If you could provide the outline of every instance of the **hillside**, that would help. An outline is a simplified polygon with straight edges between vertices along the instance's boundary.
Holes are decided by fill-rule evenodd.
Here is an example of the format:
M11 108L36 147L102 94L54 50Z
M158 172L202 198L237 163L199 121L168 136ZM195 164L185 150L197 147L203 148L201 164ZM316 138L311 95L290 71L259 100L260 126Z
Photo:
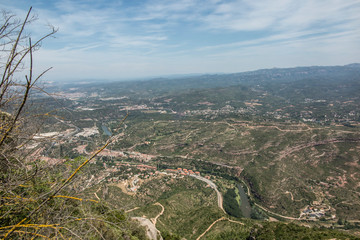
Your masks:
M327 235L346 239L342 233L328 231L323 228L355 229L351 232L358 231L360 204L360 155L360 64L328 67L305 67L286 69L271 69L232 74L207 75L173 79L156 79L134 82L116 82L112 83L52 86L52 91L57 91L56 98L51 100L40 95L33 99L34 106L47 104L41 111L57 108L56 118L46 120L41 137L55 131L59 137L57 143L44 145L43 157L54 159L61 157L75 158L90 153L110 136L116 136L116 142L98 156L91 168L86 174L90 179L84 188L88 197L96 195L112 205L130 212L130 216L157 219L156 226L163 236L177 236L196 239L215 221L223 217L204 236L209 239L231 239L234 234L245 237L252 234L259 236L269 231L277 237L284 231L305 231L312 239ZM216 207L216 197L214 191L197 181L186 176L161 174L167 169L190 169L210 178L216 184L223 196L241 181L248 190L253 218L262 219L261 221L239 219L244 224L239 233L233 230L239 218L229 216ZM323 227L311 229L294 225L287 227L281 223L264 223L264 219L294 221L299 224ZM126 113L130 113L123 127L119 128L119 123ZM165 211L156 218L163 206ZM235 210L236 201L230 201Z

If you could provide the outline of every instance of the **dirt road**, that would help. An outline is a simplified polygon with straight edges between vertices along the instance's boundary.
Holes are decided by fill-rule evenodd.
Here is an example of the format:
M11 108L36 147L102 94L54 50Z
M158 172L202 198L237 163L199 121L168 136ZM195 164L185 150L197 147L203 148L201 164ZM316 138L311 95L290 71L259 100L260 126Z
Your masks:
M216 223L220 221L227 220L227 221L243 225L245 224L239 221L235 221L228 218L222 217L220 218L215 221L195 240L198 240L204 236Z
M164 212L164 206L158 202L152 205L157 205L161 207L162 209L160 213L154 218L151 219L151 220L155 226L157 222L157 220Z
M163 239L159 233L159 232L155 226L149 219L141 217L133 217L132 219L139 221L141 226L145 226L147 230L146 233L147 237L152 240L159 240L157 239L163 240Z

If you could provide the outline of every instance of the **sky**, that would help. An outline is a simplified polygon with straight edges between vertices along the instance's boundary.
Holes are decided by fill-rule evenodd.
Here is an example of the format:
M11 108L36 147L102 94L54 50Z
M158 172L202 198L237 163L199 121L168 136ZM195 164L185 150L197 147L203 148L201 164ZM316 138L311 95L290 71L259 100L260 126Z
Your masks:
M26 29L33 39L37 39L49 31L49 24L59 29L54 38L47 38L35 55L35 67L38 72L49 67L54 68L46 74L46 78L53 81L95 79L104 80L124 80L176 74L209 73L232 73L266 68L320 65L342 65L360 62L360 0L182 0L17 0L0 0L0 9L10 11L23 19L30 6L34 7L32 11L39 19Z

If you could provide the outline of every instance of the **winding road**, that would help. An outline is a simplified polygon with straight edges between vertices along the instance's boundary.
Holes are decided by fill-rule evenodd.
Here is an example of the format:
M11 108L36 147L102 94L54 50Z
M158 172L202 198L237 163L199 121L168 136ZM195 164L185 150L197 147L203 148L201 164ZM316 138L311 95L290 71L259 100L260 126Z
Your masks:
M282 218L290 220L300 220L300 216L299 218L290 217L279 214L278 214L267 209L256 203L254 203L256 206L260 208L266 212L271 213L269 214L275 215Z
M242 222L229 219L229 218L222 217L216 220L201 234L196 240L198 240L204 236L217 222L221 221L226 220L230 222L236 223L242 225L244 225L244 223L242 223Z
M160 213L154 218L150 219L153 223L155 226L157 222L157 220L164 212L164 206L158 202L152 205L157 205L161 207L162 209Z
M163 239L160 232L156 227L157 220L164 212L164 206L158 202L152 205L157 205L161 207L162 209L158 215L154 218L151 218L150 220L144 217L134 217L131 219L139 221L141 226L145 226L147 230L146 233L149 239L154 240L158 240L158 239L162 240ZM128 212L135 210L140 208L138 207L125 211Z
M203 181L209 185L210 187L214 189L217 194L218 206L222 211L226 214L225 210L223 208L223 198L221 194L218 190L216 184L210 180L198 175L192 174L190 174L190 176L202 181Z

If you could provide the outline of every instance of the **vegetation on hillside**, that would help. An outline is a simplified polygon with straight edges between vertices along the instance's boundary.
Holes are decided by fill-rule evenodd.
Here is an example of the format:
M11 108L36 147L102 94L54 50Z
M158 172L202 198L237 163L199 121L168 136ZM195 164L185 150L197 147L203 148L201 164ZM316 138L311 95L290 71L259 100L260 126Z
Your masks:
M230 215L236 217L240 217L242 216L239 204L238 197L234 188L231 188L227 190L227 191L224 195L224 201L223 206L226 212Z
M256 223L251 225L236 227L234 222L231 228L223 223L218 224L218 226L214 226L214 229L205 235L203 239L219 240L224 239L247 240L253 240L257 239L261 240L284 239L282 240L293 239L299 240L308 239L310 240L315 239L338 239L347 240L358 239L358 237L353 236L346 233L343 233L335 230L331 230L324 228L315 227L311 228L291 223L286 224L282 223L276 223L274 222L270 223L267 222L263 223Z
M0 238L5 239L26 239L45 238L116 239L120 237L138 239L146 239L145 231L129 219L123 210L110 209L105 202L101 202L90 198L81 198L81 189L76 181L81 177L79 172L86 163L94 157L59 160L55 165L39 157L36 151L29 143L37 140L35 136L39 130L39 123L50 114L41 109L36 109L36 114L31 113L35 110L34 105L29 104L33 96L43 91L37 83L47 70L37 76L33 75L34 67L36 62L33 58L33 52L38 49L43 40L53 35L56 31L53 27L49 33L35 42L25 34L27 26L35 21L35 17L31 17L31 7L24 21L9 13L4 12L0 24L1 57L2 61L0 68L1 72L0 113L0 213ZM24 72L26 76L21 76ZM103 147L108 146L108 142Z
M145 217L153 223L164 239L196 239L201 236L205 239L357 239L347 233L340 232L334 228L357 231L359 218L360 204L359 145L360 68L357 64L338 67L315 67L262 70L245 73L192 77L181 79L156 79L147 81L100 84L52 86L52 90L67 94L64 98L44 95L37 82L43 75L33 76L33 69L36 64L33 54L43 40L57 31L52 28L49 34L34 43L22 30L35 20L28 16L23 22L5 13L0 31L0 38L2 46L1 57L6 63L1 65L0 120L0 238L25 238L146 239L145 229L132 221L130 217ZM162 173L167 169L188 168L214 181L223 195L225 213L219 208L214 190L202 182L185 175ZM234 181L246 184L251 204L251 219L241 218L239 195L233 188ZM291 221L312 226L311 228L290 223L259 221L268 218L272 220ZM128 122L119 128L128 112ZM149 171L142 169L145 164L154 170Z

